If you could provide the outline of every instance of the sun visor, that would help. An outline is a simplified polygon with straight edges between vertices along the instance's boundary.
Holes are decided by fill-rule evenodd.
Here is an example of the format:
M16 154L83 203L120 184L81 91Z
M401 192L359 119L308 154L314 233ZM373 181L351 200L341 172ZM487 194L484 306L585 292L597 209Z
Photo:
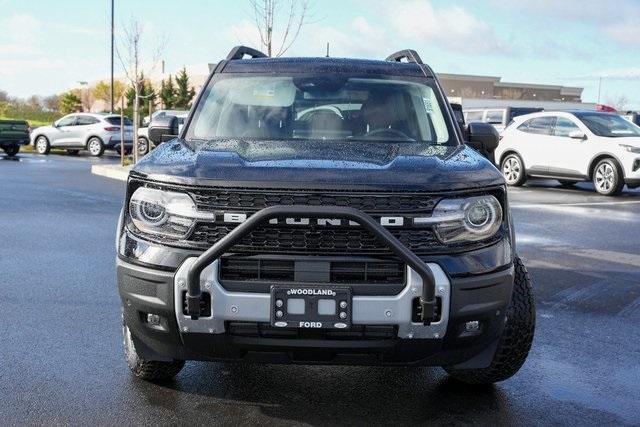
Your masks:
M273 107L288 107L293 104L296 92L296 88L293 83L292 79L288 77L282 78L266 77L251 77L247 78L239 78L229 79L222 82L232 103L241 105Z

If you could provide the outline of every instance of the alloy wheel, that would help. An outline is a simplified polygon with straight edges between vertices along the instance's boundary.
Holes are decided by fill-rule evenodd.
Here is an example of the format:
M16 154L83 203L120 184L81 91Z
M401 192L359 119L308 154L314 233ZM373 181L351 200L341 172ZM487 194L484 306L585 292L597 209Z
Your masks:
M97 156L101 151L101 142L96 139L92 139L89 144L89 149L90 153L94 156Z
M43 137L39 137L36 142L36 151L41 154L45 153L47 149L47 141Z
M520 177L522 170L520 163L516 158L510 157L504 162L502 170L504 176L507 183L512 184L518 181Z
M144 138L139 138L138 141L138 152L140 155L144 155L147 154L148 148L148 144L146 139Z
M600 191L606 193L610 191L614 185L615 179L615 172L612 166L608 163L603 163L597 168L595 176L595 184Z

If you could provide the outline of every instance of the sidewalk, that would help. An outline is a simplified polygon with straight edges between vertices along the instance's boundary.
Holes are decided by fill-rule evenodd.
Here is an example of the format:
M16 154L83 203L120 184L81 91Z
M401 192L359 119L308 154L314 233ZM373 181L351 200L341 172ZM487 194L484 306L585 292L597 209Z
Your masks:
M96 164L91 166L91 173L109 178L118 180L122 181L126 181L130 170L133 166L121 166L118 164L114 164L104 165Z

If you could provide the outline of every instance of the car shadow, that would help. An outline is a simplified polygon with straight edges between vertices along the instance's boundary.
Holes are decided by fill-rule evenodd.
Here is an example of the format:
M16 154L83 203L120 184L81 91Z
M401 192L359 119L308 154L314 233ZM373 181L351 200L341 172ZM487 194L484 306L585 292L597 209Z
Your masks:
M523 188L534 189L542 189L559 193L568 193L578 195L601 197L604 200L613 200L630 197L640 197L640 188L630 189L625 186L621 194L613 197L609 196L604 196L597 193L592 183L588 182L580 182L568 187L560 185L559 181L548 179L528 179Z
M158 385L136 382L151 403L179 412L183 409L175 397L184 393L199 396L197 405L200 410L232 417L258 412L261 416L275 420L314 424L417 424L440 419L455 423L464 423L488 407L492 408L492 418L501 423L513 421L508 398L498 386L470 386L452 379L438 368L416 368L262 365L235 363L197 363L191 362L176 380L159 385L170 393L159 394L150 390Z

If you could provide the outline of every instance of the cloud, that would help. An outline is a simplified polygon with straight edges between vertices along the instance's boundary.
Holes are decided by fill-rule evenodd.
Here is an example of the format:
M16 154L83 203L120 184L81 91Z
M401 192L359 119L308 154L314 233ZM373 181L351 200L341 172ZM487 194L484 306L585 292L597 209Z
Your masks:
M7 76L14 76L28 70L45 70L61 69L69 65L60 58L49 59L52 55L41 46L48 31L64 32L75 35L100 34L94 29L90 29L51 22L45 22L33 15L16 13L0 21L0 28L2 28L2 35L0 39L0 75Z
M457 6L436 8L429 1L415 0L395 1L387 3L386 14L389 18L392 27L400 37L436 44L443 48L461 52L488 53L500 51L504 53L506 48L505 44L498 38L490 26L481 21L461 7Z
M602 30L605 35L622 45L633 46L636 50L638 47L638 42L640 39L640 24L639 26L640 16L635 20L627 20L606 25Z
M330 55L342 57L377 57L391 49L391 45L389 37L384 28L373 25L363 16L357 16L349 22L348 27L342 28L331 26L322 26L317 24L308 28L306 35L300 42L300 46L305 46L305 48L300 50L300 54L310 51L317 55L325 55L326 43L330 43ZM297 52L294 47L293 52Z
M0 76L6 76L4 77L20 75L22 72L38 70L43 71L62 70L68 67L68 63L60 59L51 59L43 57L34 57L32 58L6 59L8 58L0 59Z
M247 20L243 20L237 24L231 25L228 31L229 38L231 39L232 43L260 48L261 42L258 28L254 23Z
M598 0L563 1L553 0L490 0L491 7L502 8L508 8L511 13L524 13L528 16L544 17L544 23L548 25L550 20L564 24L570 23L581 25L588 24L607 38L621 45L627 45L637 47L637 41L640 37L640 28L638 24L640 20L640 9L637 0L616 0L615 2Z

